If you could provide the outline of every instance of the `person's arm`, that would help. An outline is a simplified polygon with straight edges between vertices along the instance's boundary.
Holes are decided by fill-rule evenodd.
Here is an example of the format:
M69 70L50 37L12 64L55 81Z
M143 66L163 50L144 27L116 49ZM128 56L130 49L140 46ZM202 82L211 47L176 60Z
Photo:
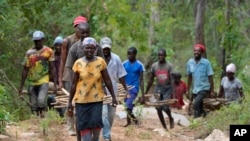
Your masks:
M117 106L117 102L116 97L114 93L112 82L109 76L107 69L105 69L101 71L102 77L105 83L105 84L109 91L112 97L112 106L115 107Z
M221 84L218 96L220 98L223 96L224 92L224 88Z
M23 68L21 80L19 90L19 95L22 95L22 92L25 80L26 80L29 70L29 67L25 66Z
M239 93L242 98L244 98L244 95L241 81L237 79L239 81L237 85Z
M53 78L54 85L54 89L53 93L56 94L57 92L57 78L55 66L55 61L49 61L49 65Z
M242 98L244 97L243 89L241 88L239 88L239 93Z
M141 71L140 74L140 82L141 94L142 94L140 98L140 101L143 105L144 102L144 98L145 100L144 95L144 80L143 71Z
M152 71L149 75L149 79L147 85L145 93L149 93L148 92L152 85L153 84L154 76L153 72Z
M73 116L73 110L72 101L74 97L76 90L76 86L79 79L79 74L75 72L73 74L73 78L70 90L70 94L68 104L68 112L69 116Z
M59 71L59 77L58 79L59 83L59 87L62 88L64 87L63 82L62 78L63 79L64 66L65 66L68 50L68 46L67 48L68 44L68 42L66 38L63 40L63 43L61 49L61 55Z
M208 76L209 81L210 85L210 91L209 96L211 99L211 96L214 96L214 85L213 76L211 75L212 76Z
M126 92L127 96L129 96L129 95L126 83L125 78L125 76L124 76L120 78L119 79L120 83L122 84Z
M188 77L188 82L187 86L188 84L187 89L187 98L190 99L190 89L192 82L192 74L189 74Z

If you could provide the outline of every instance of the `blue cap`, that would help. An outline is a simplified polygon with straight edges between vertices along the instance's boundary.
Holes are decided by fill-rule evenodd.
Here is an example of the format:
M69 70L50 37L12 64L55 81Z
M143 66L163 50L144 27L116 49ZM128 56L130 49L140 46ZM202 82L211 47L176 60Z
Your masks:
M62 44L63 42L63 37L59 36L57 36L54 41L54 42L53 46L54 45L57 43Z
M33 34L32 40L40 40L44 38L44 33L41 31L35 31Z

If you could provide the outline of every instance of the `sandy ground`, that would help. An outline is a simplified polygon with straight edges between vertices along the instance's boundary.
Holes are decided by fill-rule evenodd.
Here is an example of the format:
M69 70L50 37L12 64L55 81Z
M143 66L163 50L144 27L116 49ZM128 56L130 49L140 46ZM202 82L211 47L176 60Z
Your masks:
M176 141L192 141L195 133L188 128L175 123L175 128L171 129L167 131L162 128L159 120L156 114L152 113L145 118L141 119L141 123L139 126L135 125L130 126L125 128L122 126L126 124L126 119L121 119L117 116L115 119L114 124L112 130L112 141L169 141L167 140ZM76 136L69 136L66 130L66 124L64 121L63 123L56 121L52 123L47 124L45 119L34 117L30 119L16 124L12 124L7 126L7 132L11 137L10 141L76 141ZM182 110L177 110L174 112L182 113L186 113ZM118 107L117 112L120 112L124 109ZM166 122L169 128L167 116L166 118ZM100 136L100 141L103 141L102 136ZM42 127L46 127L43 129Z

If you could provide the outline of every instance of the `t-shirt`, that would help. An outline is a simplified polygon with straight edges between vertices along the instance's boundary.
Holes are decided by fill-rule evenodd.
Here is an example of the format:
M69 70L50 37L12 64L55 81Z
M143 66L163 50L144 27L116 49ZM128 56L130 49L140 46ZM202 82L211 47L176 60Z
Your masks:
M144 65L138 60L136 60L136 61L132 63L128 60L125 60L123 63L123 65L127 73L127 75L125 77L126 84L131 86L135 86L135 89L136 87L137 91L139 91L140 81L140 73L145 71Z
M96 57L96 60L91 62L87 62L82 58L78 59L74 64L72 70L77 73L79 74L79 79L77 83L75 95L73 99L74 102L77 103L87 103L98 102L103 101L104 93L102 87L102 76L101 71L105 70L107 66L105 61L100 57Z
M179 84L177 85L178 84L174 84L174 89L173 93L174 92L171 97L171 98L176 99L178 99L178 102L174 104L171 105L171 107L181 108L181 107L185 105L184 101L183 100L183 96L187 91L187 86L185 82L181 80Z
M49 81L49 61L53 61L55 60L53 50L50 48L46 46L43 46L42 49L38 50L35 48L31 48L26 52L24 60L22 64L27 67L29 67L28 78L27 76L28 84L31 85L39 85L50 82Z
M68 56L69 51L72 45L78 41L80 39L77 39L75 33L71 35L66 37L66 38L68 42L67 47L67 52L68 50L67 55ZM72 77L71 74L72 74L72 70L66 67L64 67L63 77L62 80L65 81L70 81Z
M117 87L118 79L123 77L127 75L127 73L124 67L123 66L119 56L111 52L111 58L108 64L107 68L110 78L112 82L114 92L117 96L118 92ZM110 94L107 88L106 91L108 95Z
M192 58L188 60L187 65L187 74L190 75L190 74L192 75L193 85L193 94L198 94L200 91L205 90L210 90L210 85L208 77L213 75L213 71L210 63L208 59L202 58L201 59L197 64L193 57Z
M153 63L151 69L152 74L153 72L154 77L156 77L156 81L155 92L162 91L160 92L165 91L171 87L171 75L173 71L173 67L171 63L167 62L163 64L161 64L157 61L158 62Z
M223 79L221 81L221 85L224 89L225 99L228 101L236 101L240 99L240 96L239 89L243 87L242 86L241 81L237 78L235 78L235 79L231 81L227 78L229 77L223 77Z

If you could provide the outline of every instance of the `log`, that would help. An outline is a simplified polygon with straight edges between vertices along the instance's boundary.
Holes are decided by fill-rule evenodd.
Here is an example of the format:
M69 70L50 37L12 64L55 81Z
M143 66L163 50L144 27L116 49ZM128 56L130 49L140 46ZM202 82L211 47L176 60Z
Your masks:
M204 106L204 110L205 109L212 111L219 109L224 105L226 105L227 101L223 98L204 98L203 102Z
M155 102L148 102L150 101L145 102L146 105L151 106L160 106L174 104L179 101L176 99L166 99L168 100L164 100Z
M58 92L57 90L57 95L63 95L64 93L63 92L59 90ZM27 90L23 90L22 93L23 94L28 94L28 91ZM48 94L54 94L54 92L52 91L48 91Z

